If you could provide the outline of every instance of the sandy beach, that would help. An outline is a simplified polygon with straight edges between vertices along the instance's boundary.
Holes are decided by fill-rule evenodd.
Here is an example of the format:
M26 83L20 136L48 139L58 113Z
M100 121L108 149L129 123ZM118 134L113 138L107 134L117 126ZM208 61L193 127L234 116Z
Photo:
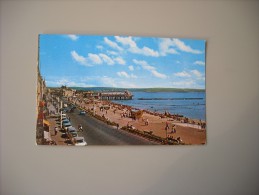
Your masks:
M117 123L120 126L117 128L127 127L131 127L146 133L146 132L150 132L154 135L158 136L162 138L171 137L175 138L180 137L182 141L186 144L193 144L191 145L200 144L206 144L206 128L202 128L198 120L193 120L183 117L177 117L167 116L163 114L159 114L144 110L141 118L135 120L129 116L132 109L136 109L129 106L120 105L113 102L108 101L94 100L82 100L77 99L73 102L82 109L88 112L97 117L102 117L102 118L111 122ZM204 123L204 121L201 122Z

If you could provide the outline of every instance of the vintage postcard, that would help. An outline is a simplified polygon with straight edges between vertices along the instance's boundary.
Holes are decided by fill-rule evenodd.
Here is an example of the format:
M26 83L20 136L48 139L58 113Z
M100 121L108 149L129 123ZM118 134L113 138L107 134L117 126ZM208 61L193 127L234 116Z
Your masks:
M63 145L80 146L103 145L195 145L206 144L206 107L205 70L206 44L205 40L200 40L177 38L149 37L84 35L65 34L40 34L39 39L38 61L37 74L37 108L36 143L40 145Z

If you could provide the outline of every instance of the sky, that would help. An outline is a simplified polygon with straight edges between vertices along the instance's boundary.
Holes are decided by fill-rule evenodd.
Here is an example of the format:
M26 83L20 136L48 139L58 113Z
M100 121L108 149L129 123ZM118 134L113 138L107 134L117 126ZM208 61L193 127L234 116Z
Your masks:
M205 40L182 39L176 38L146 37L122 36L111 36L77 35L71 34L67 35L41 34L39 37L39 65L41 74L45 80L48 87L59 87L63 85L70 87L107 87L130 88L152 88L156 87L171 88L182 88L205 89Z

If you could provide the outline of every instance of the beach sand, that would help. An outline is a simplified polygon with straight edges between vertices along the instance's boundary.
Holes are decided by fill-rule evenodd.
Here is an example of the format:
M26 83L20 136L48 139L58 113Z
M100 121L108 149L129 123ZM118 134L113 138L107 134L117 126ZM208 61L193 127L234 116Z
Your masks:
M135 120L131 118L127 117L122 117L123 112L125 115L130 112L131 107L118 104L107 101L81 101L79 102L74 102L83 109L89 112L89 111L97 115L105 117L106 119L119 124L119 128L124 126L131 125L135 128L142 131L152 131L154 135L164 138L167 136L173 136L173 138L180 137L185 144L206 144L206 129L202 129L200 125L196 124L191 124L185 123L175 120L171 117L162 117L148 111L144 111L142 116L139 120ZM175 125L176 133L172 133L172 125ZM110 107L106 110L104 109L99 109L104 106ZM167 131L165 129L167 122L169 127ZM148 125L144 124L148 119Z

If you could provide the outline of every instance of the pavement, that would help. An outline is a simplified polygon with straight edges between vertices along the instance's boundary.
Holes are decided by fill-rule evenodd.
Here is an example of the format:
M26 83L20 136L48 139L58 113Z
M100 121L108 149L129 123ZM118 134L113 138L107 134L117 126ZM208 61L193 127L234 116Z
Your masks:
M62 138L62 131L60 131L61 129L60 130L60 125L56 123L59 121L55 121L58 119L56 118L54 118L50 116L47 116L47 119L50 124L49 129L50 136L51 140L55 142L58 145L67 145L66 141L68 140L66 138ZM57 112L54 106L49 102L48 101L48 106L47 106L49 111L52 111L53 113L57 113ZM57 127L57 133L55 133L55 127Z
M57 145L67 145L66 140L67 139L60 137L62 136L62 132L60 131L60 127L57 123L56 118L47 118L48 122L49 120L50 126L50 128L49 126L51 140L55 141ZM55 134L55 127L59 127L58 128L57 134Z

